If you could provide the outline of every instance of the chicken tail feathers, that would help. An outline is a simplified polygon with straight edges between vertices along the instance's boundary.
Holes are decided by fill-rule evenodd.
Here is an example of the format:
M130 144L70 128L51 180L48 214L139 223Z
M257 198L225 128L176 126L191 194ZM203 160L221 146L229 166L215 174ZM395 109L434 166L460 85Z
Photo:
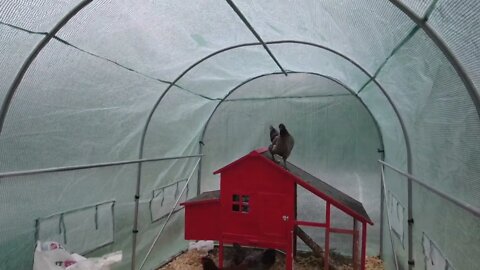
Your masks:
M273 142L275 138L279 135L278 131L272 126L270 124L270 138L271 142Z
M276 251L273 249L268 249L262 254L261 261L264 266L270 267L274 265L276 260Z
M202 257L201 259L203 270L219 270L219 268L217 267L212 259L208 257Z

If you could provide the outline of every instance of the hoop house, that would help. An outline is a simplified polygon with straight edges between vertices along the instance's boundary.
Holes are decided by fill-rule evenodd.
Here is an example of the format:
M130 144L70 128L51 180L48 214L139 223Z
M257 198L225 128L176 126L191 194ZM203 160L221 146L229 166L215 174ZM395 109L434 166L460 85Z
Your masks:
M269 125L286 124L296 143L289 160L362 203L375 225L369 229L367 254L383 256L387 269L441 269L475 270L480 263L480 53L480 2L473 0L319 0L245 1L61 0L0 0L0 269L32 269L35 240L50 240L62 242L69 250L89 256L98 256L118 250L123 251L123 259L116 269L155 269L186 248L188 243L184 239L184 210L179 204L206 191L219 189L219 178L212 172L257 148L267 146ZM298 190L298 215L305 217L320 215L306 191ZM332 222L341 223L341 213L332 213Z

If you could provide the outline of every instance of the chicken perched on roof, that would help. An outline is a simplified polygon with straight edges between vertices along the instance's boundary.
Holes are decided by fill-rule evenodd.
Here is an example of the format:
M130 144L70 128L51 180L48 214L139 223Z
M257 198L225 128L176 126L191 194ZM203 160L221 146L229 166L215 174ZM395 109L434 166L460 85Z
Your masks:
M294 139L288 131L283 123L279 125L279 132L272 126L270 126L270 136L271 144L268 148L273 160L275 161L275 156L273 155L278 155L282 157L285 169L286 167L286 161L290 154L293 148L294 144Z

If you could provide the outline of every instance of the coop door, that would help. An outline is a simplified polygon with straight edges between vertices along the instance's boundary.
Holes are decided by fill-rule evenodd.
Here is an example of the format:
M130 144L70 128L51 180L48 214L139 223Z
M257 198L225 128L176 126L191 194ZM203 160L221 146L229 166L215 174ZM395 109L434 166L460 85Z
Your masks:
M261 210L260 221L260 228L262 233L266 236L272 241L284 242L287 235L287 225L289 221L292 217L290 217L288 211L288 206L285 197L286 196L282 194L264 193L260 193L261 202L260 203Z

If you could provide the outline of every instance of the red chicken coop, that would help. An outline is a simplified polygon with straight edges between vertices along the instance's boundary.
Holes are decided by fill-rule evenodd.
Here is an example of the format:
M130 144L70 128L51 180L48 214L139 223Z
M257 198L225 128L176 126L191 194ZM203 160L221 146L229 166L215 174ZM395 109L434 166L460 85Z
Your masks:
M196 197L181 204L185 206L185 240L214 240L219 242L219 262L221 268L223 263L223 245L237 243L241 245L265 248L272 248L284 251L286 255L286 269L292 270L295 251L297 226L307 226L323 228L325 232L324 254L325 270L329 267L330 234L335 233L351 235L353 240L352 257L354 268L365 270L367 224L374 225L361 203L287 161L287 169L273 161L266 147L254 151L218 170L214 174L220 174L220 190L205 192ZM297 220L296 198L297 184L325 201L325 222L305 221ZM335 228L331 226L331 209L332 205L354 219L353 227L348 229L342 228ZM361 223L362 227L361 233L359 229Z

